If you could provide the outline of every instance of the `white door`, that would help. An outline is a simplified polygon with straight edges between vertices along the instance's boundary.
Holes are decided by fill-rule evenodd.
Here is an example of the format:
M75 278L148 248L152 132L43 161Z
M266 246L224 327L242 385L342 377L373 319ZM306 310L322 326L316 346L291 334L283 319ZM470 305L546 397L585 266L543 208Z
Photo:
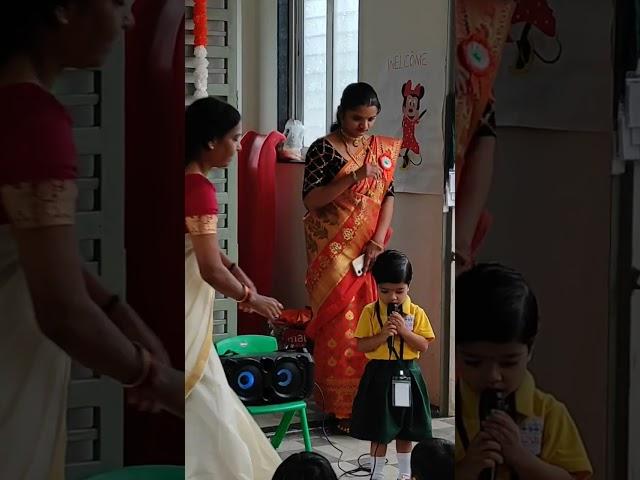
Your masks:
M124 49L120 42L103 68L94 70L72 70L65 72L54 88L57 98L66 106L74 121L74 132L79 158L79 192L77 226L81 252L88 269L99 277L110 290L123 295L125 288L124 211ZM68 404L67 478L71 480L84 478L96 472L117 468L122 465L123 399L121 387L114 382L78 365L73 365Z
M239 13L238 4L239 0L209 0L207 4L208 35L207 58L209 62L208 94L219 98L238 108L238 17ZM221 248L233 261L237 261L238 251L237 229L238 217L237 211L238 199L237 162L232 162L228 169L215 169L210 178L217 188L220 209L218 234ZM214 336L216 340L237 335L237 307L235 301L217 294L213 313L214 323ZM194 45L193 0L186 0L185 65L185 96L187 105L192 102L194 90Z
M631 298L630 341L630 353L629 380L630 390L629 404L630 408L629 415L629 449L628 453L630 462L629 473L630 480L640 480L640 459L638 447L640 443L640 286L633 291ZM635 162L634 169L633 203L632 266L640 270L640 162Z

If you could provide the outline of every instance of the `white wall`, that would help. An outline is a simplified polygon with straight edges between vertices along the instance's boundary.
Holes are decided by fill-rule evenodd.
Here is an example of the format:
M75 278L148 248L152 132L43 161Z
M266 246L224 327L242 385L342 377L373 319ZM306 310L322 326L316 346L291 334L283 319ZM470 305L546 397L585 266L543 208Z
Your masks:
M417 195L398 192L392 226L395 230L390 247L399 249L408 255L414 268L414 281L411 287L411 299L426 310L437 337L420 363L427 382L432 404L441 404L441 388L443 369L447 360L442 358L443 344L449 340L444 338L442 313L443 217L443 195ZM360 46L360 80L368 82L375 87L379 77L381 51L387 52L391 38L380 33L387 29L391 32L400 26L408 28L409 34L401 38L409 43L403 49L430 49L439 44L447 50L448 35L447 31L449 2L445 0L404 0L400 9L397 3L386 0L360 0ZM427 25L426 15L441 19L442 30L415 30L412 25ZM441 87L434 86L433 91L438 91ZM444 103L444 98L433 102ZM376 132L383 135L389 132ZM413 16L409 21L407 15Z
M413 301L423 307L427 313L437 338L432 342L428 351L420 360L421 367L427 381L431 403L439 406L441 402L441 384L445 359L442 358L443 344L448 341L443 334L442 303L442 200L442 196L427 195L397 194L394 218L392 224L394 232L390 246L407 254L411 260L414 272L410 295Z
M241 13L242 25L241 70L242 74L241 91L241 113L243 117L243 127L245 131L254 130L265 133L277 128L277 0L241 0Z
M240 30L239 69L239 102L242 121L244 131L254 130L258 128L259 102L260 97L259 82L259 67L257 59L259 58L259 35L258 28L259 24L257 12L260 0L239 0L241 25Z
M261 133L267 133L277 128L277 46L277 0L242 0L242 90L241 94L243 123L244 131L255 130ZM277 216L276 241L277 249L274 253L276 261L274 276L274 295L284 303L287 308L302 308L308 304L307 294L304 285L306 269L306 257L302 224L304 209L301 198L303 170L305 166L298 164L278 164L276 168L277 194L276 202Z
M609 174L611 162L611 136L607 133L579 133L510 128L500 128L494 182L488 206L495 219L481 254L481 260L498 260L522 271L534 288L540 304L542 327L531 367L540 387L566 403L582 434L596 472L595 478L605 478L606 467L608 326L611 181Z

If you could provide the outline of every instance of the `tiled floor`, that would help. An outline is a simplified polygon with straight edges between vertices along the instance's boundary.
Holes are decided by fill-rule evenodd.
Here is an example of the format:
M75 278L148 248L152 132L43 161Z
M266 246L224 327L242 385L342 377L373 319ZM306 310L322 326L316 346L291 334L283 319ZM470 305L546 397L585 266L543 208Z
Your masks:
M339 476L358 467L358 458L364 454L368 454L370 443L345 436L330 436L327 440L324 436L321 428L312 428L312 444L313 450L325 456L332 464L336 472ZM284 440L278 451L283 459L293 454L305 450L301 433L294 429ZM454 430L455 418L439 418L433 420L433 435L453 441L455 435ZM385 480L396 480L398 476L396 453L394 443L388 447L387 464L385 468ZM258 417L259 423L267 428L273 425L273 418L269 419ZM361 470L353 475L346 474L341 478L367 478ZM342 450L342 454L336 448ZM329 439L335 446L330 444Z

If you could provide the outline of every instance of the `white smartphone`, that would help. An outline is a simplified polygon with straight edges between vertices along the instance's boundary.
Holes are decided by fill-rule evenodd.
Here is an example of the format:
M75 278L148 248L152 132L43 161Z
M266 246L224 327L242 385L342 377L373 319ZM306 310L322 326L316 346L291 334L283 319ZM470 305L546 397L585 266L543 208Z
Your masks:
M364 267L365 255L363 254L352 261L352 266L356 275L358 276L362 276L365 272L364 271Z

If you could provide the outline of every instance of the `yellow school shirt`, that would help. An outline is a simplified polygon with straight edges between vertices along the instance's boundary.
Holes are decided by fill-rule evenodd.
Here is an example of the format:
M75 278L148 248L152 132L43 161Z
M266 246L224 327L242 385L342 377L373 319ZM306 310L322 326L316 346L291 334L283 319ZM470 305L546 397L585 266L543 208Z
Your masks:
M387 322L387 305L379 301L365 306L361 314L354 336L356 338L366 338L376 335L382 331L375 312L375 307L376 303L380 303L380 315L383 325ZM427 339L431 340L435 338L433 330L425 311L420 307L412 303L408 295L402 305L402 312L408 312L414 319L413 332ZM389 350L386 341L372 352L364 353L368 359L381 360L389 360ZM421 353L414 350L404 341L404 348L403 359L408 360L418 359ZM394 347L400 356L400 336L396 335L394 339ZM390 359L395 360L396 358L393 353Z
M537 389L532 374L527 372L522 384L515 394L516 411L522 419L519 423L523 443L543 461L561 468L570 473L592 473L592 468L578 430L565 405L552 396ZM479 430L479 420L478 416L480 395L472 390L464 381L459 380L463 419L469 441L473 439ZM456 463L464 457L464 449L457 427L456 432L455 453ZM497 480L510 479L508 469L500 467ZM541 428L540 436L531 432ZM590 478L589 474L579 478Z

